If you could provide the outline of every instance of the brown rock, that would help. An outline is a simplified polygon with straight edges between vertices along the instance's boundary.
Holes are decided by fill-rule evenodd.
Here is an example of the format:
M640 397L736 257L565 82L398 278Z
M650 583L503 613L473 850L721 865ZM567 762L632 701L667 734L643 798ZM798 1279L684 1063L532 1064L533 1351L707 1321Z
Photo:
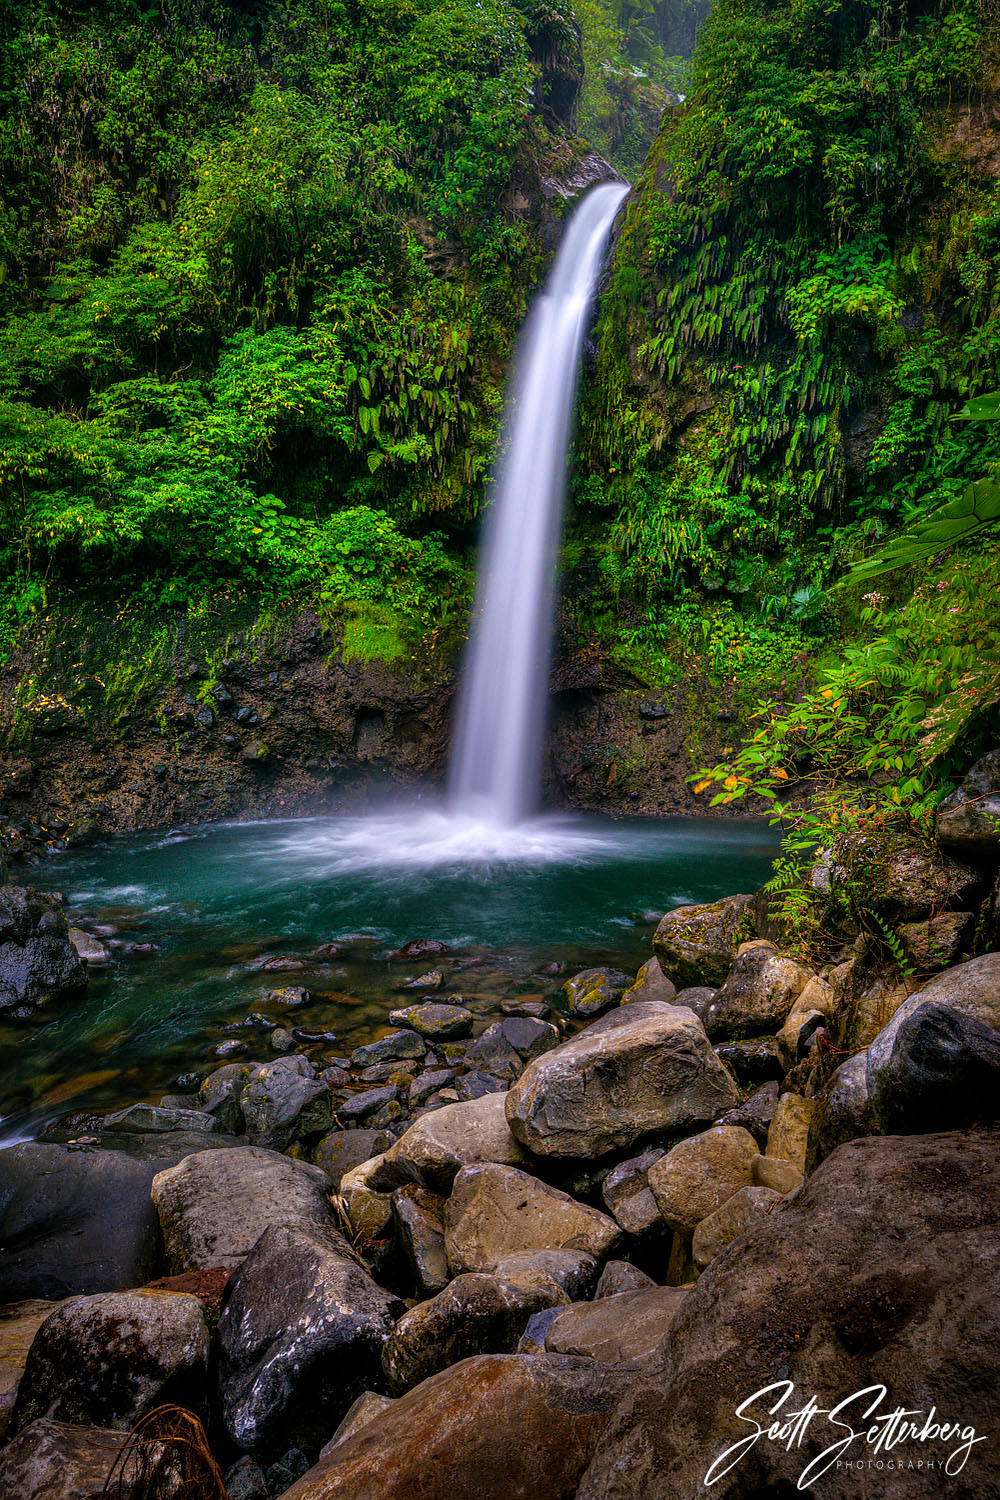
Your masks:
M60 1306L62 1302L31 1299L0 1306L0 1444L6 1433L19 1382L23 1373L29 1349L36 1333L48 1316Z
M688 1294L687 1288L654 1286L606 1296L593 1302L577 1303L557 1313L545 1334L545 1349L549 1352L590 1357L610 1364L647 1362L657 1350Z
M7 1500L105 1500L109 1493L124 1500L139 1496L138 1486L134 1486L135 1470L130 1465L122 1475L119 1489L118 1472L109 1492L106 1482L125 1441L121 1432L40 1419L27 1426L0 1454L0 1494Z
M522 1250L559 1249L581 1250L601 1263L621 1240L618 1226L605 1215L576 1201L566 1194L514 1168L492 1164L464 1167L458 1174L445 1212L445 1240L451 1272L492 1270L501 1258Z
M769 1127L766 1156L784 1158L804 1174L805 1169L810 1122L816 1109L816 1101L789 1092L781 1095Z
M720 1251L742 1235L783 1196L779 1193L764 1186L744 1186L697 1226L692 1239L692 1256L699 1269L704 1269Z
M758 1152L757 1143L749 1132L741 1128L719 1126L680 1142L653 1164L648 1173L649 1186L661 1215L671 1229L688 1234L739 1190L752 1183L752 1163Z

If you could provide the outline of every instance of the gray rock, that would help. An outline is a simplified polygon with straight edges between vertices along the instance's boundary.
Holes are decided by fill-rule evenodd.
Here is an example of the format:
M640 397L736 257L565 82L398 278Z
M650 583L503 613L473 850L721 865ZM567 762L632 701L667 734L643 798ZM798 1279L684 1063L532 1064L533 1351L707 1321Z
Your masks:
M622 997L622 1004L650 1000L666 1003L689 1003L678 1002L676 986L663 972L655 956L641 966L632 985L627 988Z
M326 1083L315 1077L315 1070L304 1056L281 1057L252 1070L240 1102L249 1138L254 1144L281 1151L293 1141L328 1132L334 1122L334 1097Z
M595 1017L619 1003L632 984L631 976L605 967L583 970L564 984L563 991L569 1012L579 1018Z
M613 1297L625 1292L636 1291L657 1286L652 1277L630 1262L621 1260L611 1260L606 1263L596 1287L595 1300Z
M758 940L742 946L734 961L731 972L709 1008L705 1021L706 1032L715 1040L739 1038L766 1032L774 1033L782 1026L797 999L814 975L805 966L779 953L771 944Z
M450 1004L426 1002L390 1012L389 1020L392 1025L409 1029L432 1041L441 1041L470 1035L474 1021L473 1013L464 1007Z
M387 1185L394 1187L407 1178L440 1193L447 1194L460 1167L477 1162L494 1162L512 1166L525 1160L525 1155L507 1124L504 1094L492 1094L481 1098L447 1106L424 1116L409 1127L387 1154L387 1162L399 1173L397 1181L390 1179Z
M31 1346L11 1418L11 1434L40 1419L126 1430L153 1408L170 1400L197 1410L203 1398L209 1353L209 1336L200 1302L193 1295L138 1289L72 1299L52 1313L41 1326Z
M471 1070L481 1070L494 1077L510 1082L523 1072L523 1060L518 1052L507 1039L503 1030L504 1023L498 1022L489 1027L472 1045L465 1054L465 1063Z
M509 1016L500 1023L500 1030L506 1041L523 1060L529 1061L547 1051L559 1043L560 1035L555 1026L541 1019L530 1016Z
M936 815L938 840L942 844L974 857L995 856L1000 844L1000 749L995 749L976 762L963 779L959 787L939 804Z
M395 1190L390 1197L400 1245L411 1271L418 1295L432 1298L448 1284L449 1275L444 1236L444 1198L416 1184L411 1183Z
M492 1271L498 1279L518 1285L544 1285L552 1283L561 1288L571 1300L587 1297L594 1286L598 1271L598 1265L594 1257L582 1251L541 1249L520 1251L500 1257Z
M379 1373L383 1346L404 1305L374 1283L344 1239L333 1228L303 1229L275 1223L261 1236L229 1284L217 1334L219 1350L217 1393L223 1424L235 1445L259 1458L276 1458L292 1445L316 1450L331 1427Z
M525 1286L500 1281L494 1276L480 1273L459 1275L433 1299L419 1304L401 1317L385 1346L382 1365L390 1390L398 1395L431 1376L475 1354L513 1352L531 1315L541 1310L566 1301L565 1294L553 1284Z
M0 1454L0 1494L7 1500L106 1500L108 1493L108 1476L121 1450L123 1440L121 1432L41 1419L28 1425ZM137 1491L127 1482L122 1491L122 1500L138 1500ZM155 1461L163 1454L153 1445L148 1456ZM117 1484L113 1492L117 1500Z
M867 1071L873 1109L881 1129L889 1134L926 1133L994 1119L1000 1110L1000 1032L970 1015L929 1000L910 1013L897 1028L892 1049L876 1069Z
M219 1129L219 1120L209 1113L192 1109L169 1109L140 1102L105 1117L102 1123L105 1130L133 1134L161 1134L173 1131L195 1131L205 1133L214 1133Z
M440 1090L454 1082L456 1073L451 1069L433 1069L419 1074L411 1083L408 1093L408 1104L411 1111L418 1109Z
M67 932L68 938L78 957L89 967L102 967L111 963L111 950L95 936L78 927L70 926Z
M769 1081L779 1081L784 1077L785 1069L779 1054L778 1044L774 1036L760 1036L755 1038L734 1042L723 1042L716 1046L715 1051L720 1060L744 1086L759 1084Z
M67 919L61 908L45 894L32 889L10 885L0 885L0 1011L29 1009L85 988L87 981L86 968L69 940Z
M972 938L975 921L972 912L938 912L920 921L900 926L897 935L913 968L924 973L941 969L954 963L964 946Z
M258 1147L250 1146L231 1150L210 1150L190 1157L153 1177L151 1195L160 1219L168 1264L173 1274L221 1266L236 1267L244 1260L265 1230L274 1224L325 1234L336 1222L326 1195L330 1182L322 1169Z
M747 893L724 898L713 903L681 906L667 913L662 919L654 936L653 947L662 972L682 990L686 987L719 984L725 979L735 958L738 945L743 936L751 936L749 911L753 897Z
M351 1096L337 1105L337 1114L340 1120L347 1124L359 1123L370 1119L386 1106L398 1100L399 1088L395 1085L385 1085L380 1087L365 1090Z
M450 1270L456 1275L466 1271L492 1270L503 1257L524 1250L559 1249L582 1250L600 1263L616 1248L621 1236L617 1225L607 1216L572 1199L568 1195L512 1167L490 1164L464 1166L456 1176L445 1212L445 1240Z
M869 1095L874 1099L876 1079L891 1055L900 1026L923 1005L929 1003L942 1004L994 1030L1000 1029L1000 952L985 954L937 975L901 1004L888 1022L869 1045L867 1055L867 1079Z
M578 1303L559 1311L546 1330L544 1346L548 1352L584 1356L608 1363L645 1363L654 1355L689 1295L686 1288L649 1286L604 1297L593 1302Z
M503 1095L508 1091L508 1082L489 1073L477 1069L471 1071L456 1079L454 1089L457 1099L462 1102L467 1102L481 1099L488 1095Z
M418 1059L423 1057L427 1050L426 1041L414 1030L398 1030L370 1044L356 1048L351 1055L351 1066L360 1069L379 1063Z
M369 1160L390 1146L391 1140L385 1131L359 1128L355 1129L333 1131L320 1141L313 1154L314 1163L327 1174L334 1188L338 1188L345 1173Z
M746 1129L755 1139L762 1151L766 1144L769 1126L779 1099L779 1090L777 1081L770 1081L733 1109L720 1116L717 1123L722 1126L737 1126Z
M879 1133L879 1126L873 1110L867 1082L867 1051L861 1051L845 1060L835 1071L817 1098L816 1109L810 1124L807 1155L807 1167L810 1172L839 1146L856 1138Z
M662 1228L662 1219L648 1182L648 1170L665 1154L662 1148L652 1148L615 1166L604 1179L601 1190L604 1203L624 1232L634 1236L639 1236L653 1229Z
M710 1007L714 1001L717 991L717 987L707 986L689 986L676 993L675 997L672 1003L692 1010L704 1024Z
M528 1065L507 1096L507 1116L512 1132L529 1151L542 1156L593 1158L614 1150L625 1150L654 1131L683 1131L707 1122L737 1102L736 1088L711 1049L700 1022L690 1010L652 1002L639 1002L617 1009Z
M268 1490L265 1482L263 1470L249 1455L245 1455L227 1470L224 1477L227 1500L268 1500Z

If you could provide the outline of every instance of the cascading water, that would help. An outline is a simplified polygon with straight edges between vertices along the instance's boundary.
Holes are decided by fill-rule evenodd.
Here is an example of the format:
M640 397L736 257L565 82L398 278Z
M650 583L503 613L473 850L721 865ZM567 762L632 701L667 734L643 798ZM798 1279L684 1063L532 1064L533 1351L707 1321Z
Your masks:
M568 446L582 344L613 219L628 188L617 181L593 188L573 214L544 290L530 314L521 337L505 429L504 453L484 532L473 629L460 692L450 777L450 802L455 814L511 828L534 811L539 790L552 627L554 562L561 526Z

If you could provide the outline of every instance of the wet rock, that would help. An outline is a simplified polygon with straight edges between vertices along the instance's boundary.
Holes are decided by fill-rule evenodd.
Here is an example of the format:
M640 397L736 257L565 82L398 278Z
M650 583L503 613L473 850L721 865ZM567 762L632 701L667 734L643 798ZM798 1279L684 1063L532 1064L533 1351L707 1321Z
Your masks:
M904 1134L956 1128L977 1121L993 1120L1000 1111L1000 1033L972 1016L930 1000L909 1013L897 1029L891 1050L873 1069L869 1063L866 1080L875 1116L883 1132Z
M415 959L442 956L450 953L450 948L442 942L431 939L422 938L412 940L388 955L391 961L409 962Z
M197 1411L203 1398L209 1351L209 1335L200 1303L193 1296L137 1289L69 1300L45 1320L31 1345L11 1419L12 1434L40 1419L127 1430L153 1407L173 1401Z
M28 1299L0 1305L0 1446L5 1439L12 1410L31 1344L40 1326L62 1303L38 1299Z
M102 967L111 963L111 951L105 944L92 934L78 927L70 926L67 932L68 939L79 958L89 967Z
M936 812L937 834L940 844L955 849L970 857L995 857L1000 844L1000 749L995 749L977 761L965 776L958 788L941 802Z
M361 1091L336 1106L338 1118L346 1125L372 1120L384 1107L398 1101L399 1089L395 1084Z
M287 1008L295 1008L307 1004L312 998L311 991L301 986L285 986L269 991L266 997L268 1003Z
M604 967L589 969L581 972L564 983L563 990L569 1012L579 1018L588 1018L596 1016L618 1004L632 984L632 976Z
M622 997L622 1003L632 1003L636 1001L654 1000L664 1003L678 1003L676 985L662 973L657 957L653 957L641 966L632 985L626 989Z
M479 1069L475 1069L456 1079L455 1086L455 1094L457 1099L464 1102L478 1100L488 1095L506 1093L509 1083Z
M265 1485L269 1496L275 1497L285 1494L295 1480L308 1472L310 1466L309 1459L300 1449L290 1449L275 1462L268 1466L264 1474Z
M493 1269L503 1257L522 1250L567 1249L582 1250L601 1263L621 1240L618 1226L605 1215L574 1200L570 1196L514 1168L489 1164L462 1167L455 1179L445 1213L445 1237L449 1266L453 1273Z
M633 1377L631 1371L563 1356L481 1355L446 1369L407 1393L375 1421L338 1446L288 1492L288 1500L414 1500L415 1496L447 1495L450 1500L482 1500L486 1497L530 1496L534 1500L565 1500L573 1491L617 1403Z
M351 1066L359 1069L380 1063L422 1058L427 1050L426 1042L416 1031L400 1030L392 1033L372 1043L357 1048L351 1055Z
M243 1091L249 1078L250 1070L246 1064L230 1063L215 1069L200 1083L199 1094L202 1108L217 1119L221 1129L240 1133L244 1128L244 1122L241 1101Z
M599 1300L575 1304L558 1312L546 1331L544 1346L548 1352L589 1357L610 1364L647 1362L655 1353L681 1308L688 1293L686 1288L650 1286L603 1297Z
M380 1371L382 1348L404 1305L377 1285L358 1262L349 1244L331 1227L305 1230L275 1223L261 1237L231 1280L218 1330L219 1359L216 1393L225 1428L234 1445L258 1458L276 1458L292 1445L315 1451L338 1419Z
M329 1131L334 1122L334 1098L326 1083L315 1077L315 1070L305 1057L297 1055L277 1059L252 1070L240 1101L248 1136L254 1144L280 1151L296 1140Z
M475 1354L513 1353L531 1315L569 1300L554 1283L530 1285L507 1283L485 1273L460 1274L433 1299L419 1304L401 1317L384 1347L383 1368L390 1390L398 1395L423 1380Z
M835 853L828 857L827 883L859 881L866 905L880 917L894 926L916 921L941 910L969 909L982 885L982 877L976 869L949 858L938 851L930 853L916 841L905 835L854 834L840 840Z
M743 1085L757 1084L770 1080L780 1081L784 1075L785 1069L780 1058L776 1039L772 1036L763 1036L743 1041L722 1043L715 1047L716 1055Z
M753 899L751 895L739 894L712 903L677 907L663 917L654 936L653 947L662 972L680 988L723 983L734 961L738 945L749 922L748 910Z
M452 1069L433 1069L418 1074L409 1087L408 1096L408 1104L411 1111L417 1110L439 1091L453 1083L456 1075Z
M594 1257L581 1251L541 1249L515 1252L498 1260L492 1274L501 1280L524 1286L546 1285L552 1282L564 1291L569 1299L577 1299L587 1296L595 1284L599 1267Z
M122 1447L122 1432L44 1420L29 1424L0 1454L0 1494L12 1500L104 1500L108 1493L107 1479ZM120 1500L140 1500L139 1488L132 1483L134 1469L123 1474ZM116 1484L115 1500L119 1497Z
M444 1040L471 1035L473 1020L472 1012L461 1006L431 1002L392 1011L389 1018L391 1024L408 1029L429 1040Z
M249 1455L245 1455L227 1470L224 1476L227 1500L268 1500L268 1490L262 1469Z
M717 993L717 989L709 986L690 986L678 992L671 1003L690 1009L699 1017L703 1024Z
M326 1194L330 1181L319 1168L255 1146L202 1152L153 1177L152 1196L160 1221L168 1264L173 1274L221 1266L236 1267L244 1260L265 1230L275 1223L322 1234L336 1224Z
M449 1276L444 1236L444 1198L412 1183L395 1190L391 1196L392 1209L401 1248L410 1268L418 1294L423 1297L433 1297L447 1285Z
M806 967L779 953L771 944L759 940L743 945L736 957L729 976L719 990L708 1012L705 1023L707 1032L712 1039L737 1038L768 1032L774 1033L782 1026L800 995L814 975Z
M523 1070L523 1059L506 1038L503 1029L504 1023L498 1022L488 1028L466 1052L465 1061L470 1069L483 1071L493 1077L508 1081L518 1078Z
M762 1151L766 1145L768 1131L779 1097L778 1082L770 1081L735 1108L720 1116L717 1123L724 1126L740 1126L753 1135Z
M652 1148L617 1165L605 1177L601 1190L604 1203L624 1232L635 1237L662 1226L662 1219L648 1182L648 1170L665 1155L662 1148Z
M653 1278L632 1263L622 1260L612 1260L607 1262L598 1281L594 1296L595 1300L613 1297L625 1292L637 1291L656 1286Z
M768 1213L773 1205L781 1200L781 1194L767 1187L748 1185L743 1187L697 1226L692 1239L692 1256L697 1266L703 1270L719 1252L752 1227L759 1218Z
M135 1104L105 1117L102 1123L105 1130L134 1134L161 1134L178 1130L211 1133L219 1129L219 1120L209 1113L193 1109L164 1108L145 1104Z
M355 1400L329 1440L320 1451L319 1458L323 1458L341 1443L352 1437L364 1427L384 1414L394 1403L395 1398L367 1389Z
M890 1020L870 1043L867 1055L867 1078L869 1096L875 1098L875 1082L893 1050L900 1026L921 1007L929 1003L944 1005L994 1030L1000 1030L1000 953L987 953L935 976L898 1007Z
M296 1045L296 1040L292 1032L277 1026L271 1033L269 1043L271 1050L283 1054L288 1054L293 1052Z
M86 968L69 940L66 916L57 903L36 890L10 885L0 885L0 1012L36 1007L50 1000L79 991L87 984Z
M901 925L897 933L907 956L914 968L923 973L936 971L953 964L973 935L974 917L971 912L940 912L919 922Z
M462 1166L477 1162L492 1162L511 1165L524 1161L525 1154L508 1127L505 1109L505 1096L501 1093L446 1106L424 1116L409 1127L387 1154L387 1159L398 1171L404 1181L407 1177L436 1192L448 1193L456 1174Z
M788 1394L776 1421L814 1394L821 1409L875 1384L889 1393L877 1410L887 1414L896 1406L929 1408L982 1434L993 1432L1000 1367L997 1310L1000 1305L1000 1263L994 1251L1000 1218L1000 1157L993 1132L866 1138L841 1147L822 1163L800 1192L761 1219L717 1260L691 1291L660 1352L618 1410L578 1491L579 1500L693 1500L704 1493L709 1466L748 1431L736 1410L765 1381L788 1380ZM904 1442L890 1454L904 1465L859 1480L857 1470L830 1470L814 1489L837 1496L876 1494L895 1500L912 1497L917 1471L904 1466L921 1460L920 1493L991 1500L996 1479L987 1444L979 1444L959 1477L943 1471L952 1443ZM734 1500L795 1494L804 1468L843 1434L824 1419L811 1425L803 1443L759 1442L712 1491ZM859 1441L855 1462L873 1457Z
M333 1131L320 1141L313 1154L314 1163L325 1172L334 1188L338 1188L345 1173L359 1166L386 1149L391 1143L386 1133L379 1130L359 1128L355 1129Z
M444 984L444 972L439 969L433 969L415 977L403 981L399 987L405 990L419 990L424 991L441 989Z
M55 1301L75 1294L102 1292L148 1281L158 1270L159 1228L149 1194L156 1167L118 1151L72 1150L60 1145L32 1141L0 1152L0 1303L40 1297Z
M514 1135L533 1153L544 1156L592 1158L614 1150L624 1150L654 1131L681 1131L707 1122L737 1102L736 1088L712 1051L699 1020L686 1009L650 1002L638 1002L614 1011L528 1065L507 1096L507 1116Z
M683 1234L691 1234L699 1224L742 1188L752 1184L752 1164L759 1151L754 1137L739 1127L719 1126L680 1142L663 1155L648 1171L649 1187L662 1217L670 1228Z

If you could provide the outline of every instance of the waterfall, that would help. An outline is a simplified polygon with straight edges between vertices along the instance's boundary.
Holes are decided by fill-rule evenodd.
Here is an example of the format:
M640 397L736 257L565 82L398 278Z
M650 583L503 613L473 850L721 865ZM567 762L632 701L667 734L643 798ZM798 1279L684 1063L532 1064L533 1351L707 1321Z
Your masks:
M593 188L574 211L543 292L528 315L515 358L515 375L507 404L501 460L484 529L472 631L460 688L450 776L450 801L455 812L511 827L535 810L540 783L553 616L555 554L560 536L570 430L582 346L611 224L628 187L617 181Z

